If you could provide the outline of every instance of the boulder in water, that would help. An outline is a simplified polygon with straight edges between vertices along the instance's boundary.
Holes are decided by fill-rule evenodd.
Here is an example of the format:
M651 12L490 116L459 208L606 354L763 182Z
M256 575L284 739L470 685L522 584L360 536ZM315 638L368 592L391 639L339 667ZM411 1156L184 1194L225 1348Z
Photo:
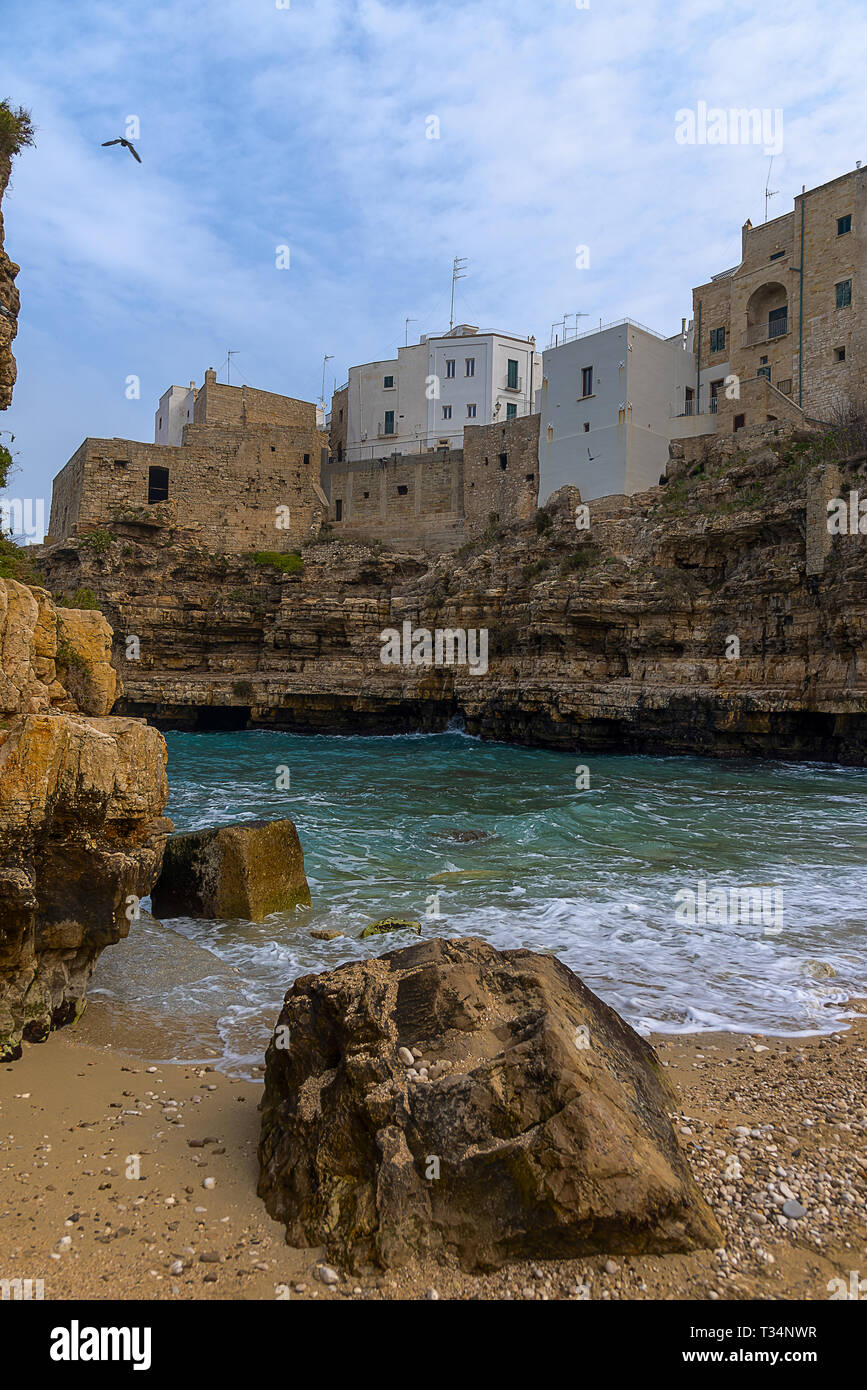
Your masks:
M162 872L151 897L155 914L164 918L184 916L209 919L237 918L258 922L273 913L311 905L312 901L304 869L303 854L295 824L289 819L274 821L253 821L176 834L167 843Z

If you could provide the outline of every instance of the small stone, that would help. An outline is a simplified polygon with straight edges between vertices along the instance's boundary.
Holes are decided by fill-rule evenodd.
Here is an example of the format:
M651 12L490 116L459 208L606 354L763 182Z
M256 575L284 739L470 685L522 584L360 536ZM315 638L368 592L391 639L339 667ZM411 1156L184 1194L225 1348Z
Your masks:
M216 1179L212 1177L206 1177L201 1184L204 1189L213 1190L216 1186Z
M608 1259L605 1263L604 1269L606 1273L613 1275L619 1271L619 1266L617 1262L612 1259Z
M333 1268L327 1265L319 1265L316 1270L316 1274L320 1281L327 1285L336 1285L339 1281L339 1276Z
M783 1205L782 1209L783 1215L791 1219L799 1219L806 1215L806 1209L798 1200L789 1199Z
M439 1296L438 1291L434 1288L428 1288L425 1293L425 1300L438 1300Z
M398 1049L398 1058L408 1067L412 1067L415 1059L411 1050L403 1046Z
M169 1271L174 1275L180 1275L184 1270L184 1265L183 1260L177 1259L172 1264Z

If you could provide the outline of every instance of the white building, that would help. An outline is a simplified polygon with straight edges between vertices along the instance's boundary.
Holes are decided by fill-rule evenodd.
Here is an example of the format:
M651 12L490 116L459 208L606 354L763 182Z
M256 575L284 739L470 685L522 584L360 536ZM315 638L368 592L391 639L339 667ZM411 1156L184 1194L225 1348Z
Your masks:
M175 385L171 386L163 393L154 417L154 443L163 445L180 446L182 442L182 433L184 425L193 422L197 390L195 382L190 382L189 389Z
M542 380L538 400L541 415L539 453L540 505L565 484L577 485L584 500L615 494L630 494L656 485L666 470L671 432L670 418L685 413L687 388L693 386L695 374L691 327L667 339L627 318L575 336L543 352Z
M475 326L459 325L443 335L424 335L417 344L398 349L397 357L350 368L347 386L346 458L353 461L395 453L417 452L441 446L462 447L464 424L488 424L530 414L541 377L541 356L535 351L535 339L497 333L479 334Z

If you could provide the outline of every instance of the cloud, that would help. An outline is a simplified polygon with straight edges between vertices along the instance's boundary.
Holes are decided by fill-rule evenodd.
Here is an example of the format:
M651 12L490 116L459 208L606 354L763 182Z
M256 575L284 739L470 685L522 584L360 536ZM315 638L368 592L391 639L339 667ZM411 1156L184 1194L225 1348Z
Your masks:
M4 426L15 429L28 486L42 493L85 434L150 437L156 398L173 381L186 382L237 349L236 370L255 385L313 399L319 392L323 353L334 353L329 375L343 381L349 364L386 357L403 339L407 314L415 332L440 331L447 321L451 259L468 256L469 276L458 285L457 313L480 326L547 337L552 321L582 309L589 325L628 314L669 334L690 309L692 287L738 259L741 223L761 218L768 161L759 147L683 147L674 140L675 112L702 99L710 105L784 108L785 144L773 167L771 215L789 211L793 194L853 167L852 132L867 129L861 65L852 60L866 32L862 4L840 0L833 25L820 24L814 3L625 0L580 10L569 0L549 0L523 9L475 0L293 0L288 11L262 0L124 7L98 0L44 0L38 33L25 9L5 20L6 55L0 58L1 90L34 109L39 144L19 159L7 208L7 249L22 264L18 387ZM101 149L132 113L141 119L141 167L120 147ZM142 379L142 401L126 401L122 382L133 371ZM291 246L291 270L275 269L275 247ZM590 270L575 269L578 244L590 246ZM430 115L439 119L440 139L424 136Z

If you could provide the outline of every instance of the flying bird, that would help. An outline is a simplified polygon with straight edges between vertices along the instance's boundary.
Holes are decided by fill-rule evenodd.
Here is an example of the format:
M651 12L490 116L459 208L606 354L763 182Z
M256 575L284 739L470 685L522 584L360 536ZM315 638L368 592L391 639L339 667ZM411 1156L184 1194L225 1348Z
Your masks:
M132 144L128 139L122 137L102 143L103 147L120 145L128 149L138 163L142 163L141 159L139 155Z

